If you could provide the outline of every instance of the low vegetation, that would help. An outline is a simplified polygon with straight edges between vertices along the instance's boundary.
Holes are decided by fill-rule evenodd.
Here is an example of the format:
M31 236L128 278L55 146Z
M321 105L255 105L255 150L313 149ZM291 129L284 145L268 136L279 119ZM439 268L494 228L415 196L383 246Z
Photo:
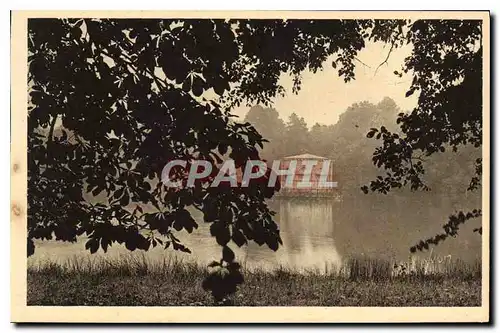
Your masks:
M377 259L353 258L346 261L340 269L331 268L324 270L297 272L282 267L270 272L257 269L244 269L245 281L234 295L224 301L223 305L248 306L481 306L481 262L469 263L448 258L429 260L413 260L397 264ZM88 259L76 258L61 264L50 262L40 262L28 265L28 305L133 306L216 306L210 294L203 290L200 283L209 273L209 268L193 263L165 259L161 262L151 262L144 256L130 256L113 259Z

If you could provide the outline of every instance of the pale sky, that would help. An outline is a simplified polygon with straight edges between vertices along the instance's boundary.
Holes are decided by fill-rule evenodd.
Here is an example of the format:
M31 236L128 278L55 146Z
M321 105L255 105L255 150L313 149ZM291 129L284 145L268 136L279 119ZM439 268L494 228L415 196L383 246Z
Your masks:
M348 107L354 103L365 101L376 103L380 102L385 96L392 98L402 110L410 110L416 105L418 93L406 99L405 94L411 83L412 76L407 75L400 78L393 74L395 70L400 71L404 58L410 54L412 47L394 48L387 62L376 71L377 67L386 59L390 46L383 43L369 43L356 57L367 66L355 61L355 80L346 84L343 79L338 77L337 72L331 66L331 59L327 60L324 70L316 73L306 72L303 75L301 91L296 95L291 92L292 80L290 76L282 76L280 83L284 86L287 93L285 97L276 98L273 106L280 113L280 117L286 121L291 113L295 112L298 116L303 117L309 126L313 126L316 122L327 125L336 123L340 114L344 112ZM242 106L234 109L231 113L244 117L250 107Z

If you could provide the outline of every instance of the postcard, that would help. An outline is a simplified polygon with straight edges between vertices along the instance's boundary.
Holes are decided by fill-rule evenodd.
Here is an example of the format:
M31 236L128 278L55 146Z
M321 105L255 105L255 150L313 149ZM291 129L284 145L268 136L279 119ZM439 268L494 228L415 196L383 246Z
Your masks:
M12 322L129 323L304 323L490 322L490 266L490 19L488 11L238 11L12 11L11 16L11 131L11 318Z

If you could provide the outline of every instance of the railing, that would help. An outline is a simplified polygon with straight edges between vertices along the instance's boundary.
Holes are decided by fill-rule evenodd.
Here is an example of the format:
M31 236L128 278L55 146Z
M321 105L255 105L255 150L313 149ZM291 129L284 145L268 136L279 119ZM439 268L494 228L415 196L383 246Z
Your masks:
M282 197L315 197L334 198L340 196L340 193L338 189L332 189L328 188L324 189L304 189L288 188L284 188L275 194L275 196Z

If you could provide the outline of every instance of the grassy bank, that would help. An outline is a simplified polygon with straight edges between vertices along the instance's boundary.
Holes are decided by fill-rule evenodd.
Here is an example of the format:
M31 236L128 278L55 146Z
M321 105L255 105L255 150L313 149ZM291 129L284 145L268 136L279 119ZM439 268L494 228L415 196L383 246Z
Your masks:
M235 306L479 306L481 302L481 269L480 262L469 264L459 261L443 260L434 262L416 261L395 265L389 261L366 259L352 259L346 261L341 269L331 270L325 274L318 271L296 272L282 268L269 272L258 270L244 270L245 282L231 299ZM210 294L202 289L201 282L208 273L207 268L196 264L171 261L152 263L141 257L132 256L111 260L71 260L61 265L48 262L29 266L28 271L28 305L76 305L107 306L168 306L191 305L207 306L214 305Z

